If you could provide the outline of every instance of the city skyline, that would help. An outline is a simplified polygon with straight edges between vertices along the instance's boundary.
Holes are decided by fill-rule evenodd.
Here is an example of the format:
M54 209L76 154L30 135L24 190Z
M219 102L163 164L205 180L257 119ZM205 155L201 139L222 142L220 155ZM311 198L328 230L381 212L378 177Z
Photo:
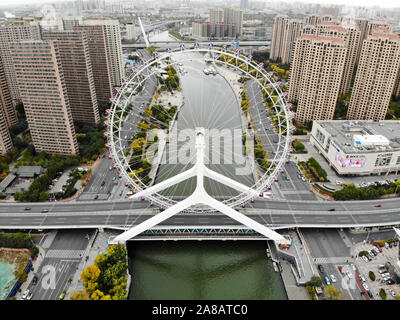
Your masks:
M297 1L294 3L304 3L319 4L324 6L335 5L340 5L360 7L371 7L392 8L396 8L400 7L397 0L383 0L378 2L375 0L353 0L350 5L349 2L345 0L306 0L304 1ZM0 7L26 5L26 0L3 0ZM33 4L37 5L42 3L45 4L57 3L66 2L73 2L76 0L30 0L29 4ZM271 3L278 2L286 2L293 3L293 1L277 0L261 0L261 2ZM109 0L105 3L116 3L119 1L113 0ZM208 2L203 0L192 1L195 2ZM239 6L240 1L237 1ZM252 0L248 2L251 4ZM121 1L122 4L125 1Z

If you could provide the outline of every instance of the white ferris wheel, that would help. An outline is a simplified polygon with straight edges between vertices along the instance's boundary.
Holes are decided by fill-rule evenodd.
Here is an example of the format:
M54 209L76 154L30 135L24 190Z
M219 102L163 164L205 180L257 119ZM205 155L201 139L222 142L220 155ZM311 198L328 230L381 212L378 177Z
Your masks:
M257 64L249 57L242 55L239 50L231 51L226 48L216 48L211 44L203 49L196 42L192 48L185 48L183 44L175 50L168 49L163 53L154 51L150 59L141 61L140 65L132 70L130 75L116 93L108 112L107 127L108 149L121 178L132 191L131 199L145 199L160 207L161 212L117 237L114 242L125 241L160 223L179 212L194 213L210 213L219 211L275 241L286 241L278 233L238 212L237 208L263 194L278 178L292 150L291 145L292 141L291 132L296 129L292 124L291 105L286 102L284 94L268 72L263 69L263 64ZM222 143L222 150L214 148L216 135L222 133L240 133L242 140L235 144L235 137ZM274 150L254 150L273 136ZM242 108L243 97L251 106L252 110ZM240 164L235 163L235 158L243 160ZM232 148L226 148L232 143Z

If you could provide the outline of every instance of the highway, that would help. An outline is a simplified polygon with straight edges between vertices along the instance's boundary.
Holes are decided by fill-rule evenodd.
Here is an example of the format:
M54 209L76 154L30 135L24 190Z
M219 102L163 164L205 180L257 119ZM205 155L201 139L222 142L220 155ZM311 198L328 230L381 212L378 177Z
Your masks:
M149 207L148 201L139 201L122 200L118 201L108 201L64 203L46 203L24 204L0 204L0 229L48 229L109 227L126 228L142 222L158 212L157 208ZM294 201L280 200L258 200L251 204L247 204L247 208L241 211L251 218L275 229L279 229L296 226L306 228L318 227L329 228L364 226L395 225L400 224L400 212L397 199L380 200L382 207L374 207L375 201L328 202L324 203L325 208L321 209L321 201L306 201L298 200ZM181 213L165 221L160 225L177 227L192 226L238 226L237 222L220 213L188 214ZM48 213L40 213L43 208L49 209ZM23 209L28 206L32 209L28 211ZM337 211L327 211L333 208Z

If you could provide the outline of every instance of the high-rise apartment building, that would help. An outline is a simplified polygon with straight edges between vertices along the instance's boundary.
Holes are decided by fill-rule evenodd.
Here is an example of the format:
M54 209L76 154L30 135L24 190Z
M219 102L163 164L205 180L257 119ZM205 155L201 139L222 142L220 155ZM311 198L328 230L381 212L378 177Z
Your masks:
M273 61L275 61L282 57L284 38L285 38L285 34L287 27L288 22L289 24L289 17L285 15L279 15L274 18L274 21L271 41L270 58Z
M0 52L0 84L1 98L0 96L1 102L1 116L5 121L5 126L8 132L8 128L12 126L18 122L17 116L14 105L9 88L5 72L3 62L2 55Z
M284 34L282 53L280 54L282 54L281 58L282 62L287 64L291 63L295 45L295 42L298 37L302 35L304 24L301 20L293 19L288 21L287 27Z
M345 43L342 39L334 37L327 37L312 35L303 35L297 39L291 67L289 86L288 100L293 102L297 101L297 106L296 121L303 123L314 120L326 120L333 119L334 112L339 91L347 49Z
M351 82L355 67L357 59L358 50L360 45L360 38L361 34L357 25L353 24L344 24L340 26L335 25L330 22L325 22L317 26L318 31L318 35L341 38L344 41L347 48L347 52L344 64L343 76L342 76L339 93L344 95L350 88Z
M110 72L111 68L109 66L108 52L106 42L106 33L105 26L99 25L90 26L84 25L74 26L74 30L79 31L83 31L87 34L89 53L94 81L97 100L98 104L104 106L108 104L110 99L113 95Z
M109 61L110 72L111 82L112 86L121 86L122 77L123 77L125 73L124 70L122 53L121 36L119 21L117 20L92 19L88 20L84 20L84 25L93 26L104 26L106 41L107 56Z
M393 34L379 34L377 33L369 36L364 40L355 80L354 88L350 100L347 116L348 119L359 120L372 120L377 121L385 118L388 107L398 73L400 62L400 40L398 36Z
M61 32L43 32L42 36L44 40L55 40L59 49L61 65L66 87L70 107L72 112L72 116L74 121L89 123L98 123L100 119L95 88L94 80L90 58L87 36L85 32L63 31Z
M8 86L6 80L5 74L1 59L1 54L0 57L0 153L3 155L7 154L12 148L12 142L9 131L8 127L10 126L7 117L10 113L8 110L10 108L14 108ZM13 114L15 115L15 111Z
M212 24L224 22L224 10L221 8L211 8L210 11L210 23Z
M37 41L32 40L11 43L10 45L16 78L23 103L35 150L38 152L44 151L51 154L57 154L66 156L78 154L79 150L73 123L72 113L70 108L65 80L63 75L61 54L57 41Z
M230 8L226 7L222 10L224 10L224 18L223 23L227 26L231 24L235 24L237 27L237 32L238 30L237 36L241 36L242 34L243 15L243 11L241 9L235 8Z
M4 68L5 73L7 81L13 100L19 100L20 96L15 77L11 54L9 48L9 44L14 41L27 40L31 39L40 40L40 31L38 26L24 25L18 26L0 26L0 53L2 57Z

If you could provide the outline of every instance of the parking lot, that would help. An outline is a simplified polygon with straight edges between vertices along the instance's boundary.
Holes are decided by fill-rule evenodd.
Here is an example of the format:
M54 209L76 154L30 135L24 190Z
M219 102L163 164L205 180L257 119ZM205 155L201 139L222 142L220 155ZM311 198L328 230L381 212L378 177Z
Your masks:
M366 281L364 282L367 286L366 289L368 288L371 292L374 299L380 300L379 291L383 288L387 295L387 300L391 300L396 299L396 296L400 296L400 284L391 283L384 280L390 279L395 280L390 276L384 277L385 272L387 275L387 269L379 268L388 262L395 266L398 260L399 247L394 245L391 247L383 247L380 252L371 244L362 242L353 246L352 251L354 256L358 256L355 258L355 263L360 273ZM368 257L363 258L357 255L362 251L369 251L374 248L375 254L368 254ZM376 276L376 281L372 281L369 276L371 270Z

